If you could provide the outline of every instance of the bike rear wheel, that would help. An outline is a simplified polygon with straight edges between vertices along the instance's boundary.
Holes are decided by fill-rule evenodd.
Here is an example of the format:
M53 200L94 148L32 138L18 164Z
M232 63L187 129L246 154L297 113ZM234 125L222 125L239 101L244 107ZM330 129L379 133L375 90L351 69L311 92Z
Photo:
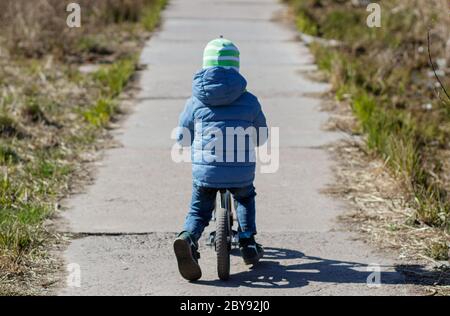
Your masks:
M218 208L216 211L216 232L215 239L216 247L217 263L217 267L218 275L221 280L228 280L230 276L230 249L229 245L230 227L230 217L228 211L224 208Z

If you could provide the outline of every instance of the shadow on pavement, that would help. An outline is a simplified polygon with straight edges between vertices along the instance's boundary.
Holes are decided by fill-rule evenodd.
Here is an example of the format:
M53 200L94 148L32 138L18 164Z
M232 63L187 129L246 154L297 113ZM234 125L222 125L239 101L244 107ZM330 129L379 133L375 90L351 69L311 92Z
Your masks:
M198 284L222 287L234 287L269 288L297 288L305 286L311 282L337 284L367 284L367 280L374 270L368 270L368 265L360 263L334 260L308 256L299 251L279 248L265 248L265 252L264 259L257 265L246 271L234 274L231 270L232 274L229 281L219 281L221 280L207 281L202 280L195 282ZM402 265L400 266L380 266L381 270L381 283L385 285L388 284L402 284L431 285L440 279L439 285L450 285L450 277L442 278L442 272L425 270L425 267L420 265ZM280 260L301 260L302 263L290 264L280 264Z

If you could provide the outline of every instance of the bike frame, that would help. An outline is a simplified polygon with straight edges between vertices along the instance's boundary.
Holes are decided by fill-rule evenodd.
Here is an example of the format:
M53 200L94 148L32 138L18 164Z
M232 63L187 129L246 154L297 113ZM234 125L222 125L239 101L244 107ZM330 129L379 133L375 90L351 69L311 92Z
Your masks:
M227 190L220 190L220 199L221 207L232 212L231 203L231 193Z

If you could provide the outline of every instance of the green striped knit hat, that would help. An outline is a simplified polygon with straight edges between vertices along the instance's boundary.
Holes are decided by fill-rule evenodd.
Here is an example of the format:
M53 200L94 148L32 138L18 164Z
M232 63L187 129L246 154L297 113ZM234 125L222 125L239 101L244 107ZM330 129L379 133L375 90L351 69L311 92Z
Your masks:
M240 64L240 53L237 47L229 40L223 38L220 38L210 41L205 48L203 58L203 68L215 67L217 66L227 68L232 68L239 72Z

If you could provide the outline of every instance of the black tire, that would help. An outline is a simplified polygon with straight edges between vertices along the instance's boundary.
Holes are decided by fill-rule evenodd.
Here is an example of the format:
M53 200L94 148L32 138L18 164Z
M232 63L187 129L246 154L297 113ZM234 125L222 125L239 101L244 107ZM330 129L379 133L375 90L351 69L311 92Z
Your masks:
M216 211L216 234L215 239L216 247L217 263L217 267L218 275L221 280L228 280L230 276L230 261L229 236L229 229L230 225L229 220L229 215L225 208L218 208Z

